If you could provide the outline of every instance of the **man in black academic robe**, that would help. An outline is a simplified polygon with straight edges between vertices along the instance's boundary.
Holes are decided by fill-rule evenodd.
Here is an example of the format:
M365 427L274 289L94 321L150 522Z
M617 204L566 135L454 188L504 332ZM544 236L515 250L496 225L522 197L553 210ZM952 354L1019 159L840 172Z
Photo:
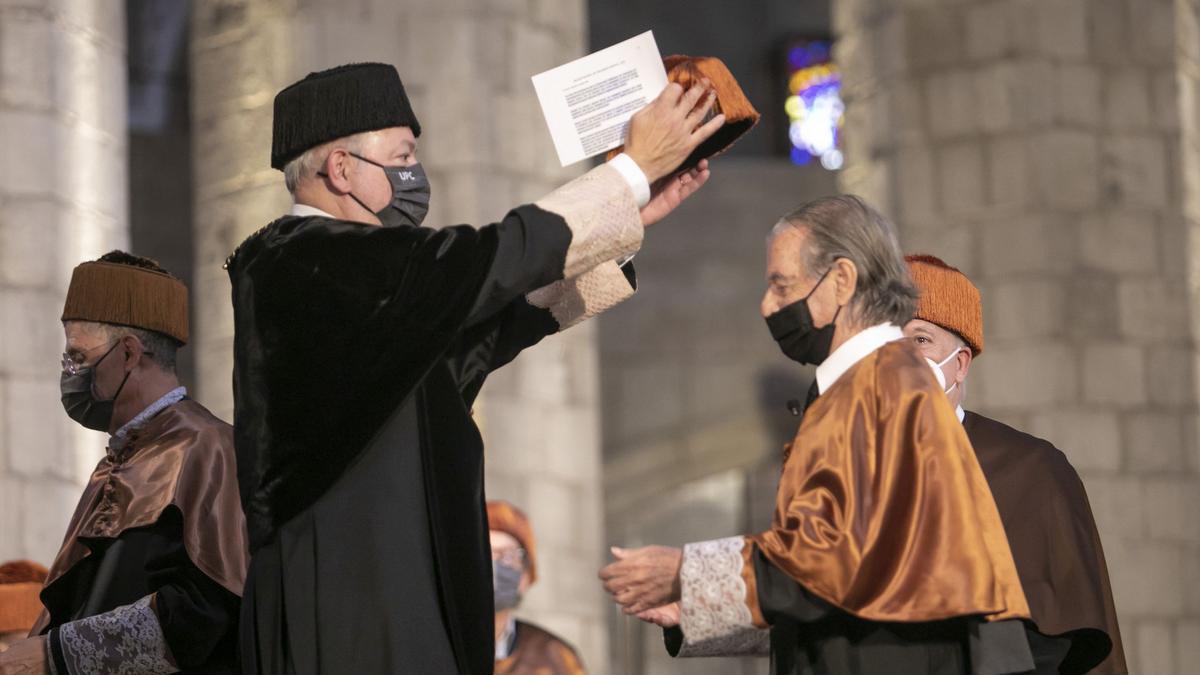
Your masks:
M62 401L68 416L85 427L110 433L109 441L87 483L39 597L44 607L27 640L0 654L0 673L157 675L177 672L213 675L237 672L237 641L240 600L249 557L246 530L237 489L232 428L189 397L175 376L175 351L188 340L187 288L151 261L116 250L74 269L62 317L67 341L61 380Z
M253 551L242 621L243 669L249 673L491 673L494 655L491 567L484 501L482 440L469 411L487 375L542 338L616 304L633 293L633 269L626 262L641 244L643 226L661 218L707 179L706 163L665 181L652 200L649 185L669 176L724 121L720 114L701 126L712 100L701 101L702 87L670 86L632 121L624 154L488 227L421 228L430 186L414 155L420 128L393 66L360 63L312 74L276 96L272 165L282 170L296 201L292 211L247 239L228 260L235 314L235 426L241 487Z

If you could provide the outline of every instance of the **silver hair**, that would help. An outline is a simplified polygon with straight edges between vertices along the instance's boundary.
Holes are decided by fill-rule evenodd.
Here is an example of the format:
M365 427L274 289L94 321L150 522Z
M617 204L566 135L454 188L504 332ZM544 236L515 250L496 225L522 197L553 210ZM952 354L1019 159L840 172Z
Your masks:
M89 332L103 335L107 341L117 341L128 335L136 337L142 344L144 349L151 361L164 371L171 373L176 371L178 349L181 345L178 341L167 335L158 332L121 325L90 321L68 321L80 326Z
M850 309L856 320L866 327L887 321L902 327L913 317L917 306L918 292L905 263L894 224L859 197L852 195L836 195L811 201L786 214L772 231L772 236L790 227L806 230L808 235L802 255L805 268L812 279L818 277L827 270L840 258L848 259L855 265L858 275L854 298Z
M343 148L350 152L361 154L368 138L373 132L363 132L322 144L309 149L296 158L285 164L284 169L285 185L290 193L294 195L301 181L315 176L332 151L337 148Z

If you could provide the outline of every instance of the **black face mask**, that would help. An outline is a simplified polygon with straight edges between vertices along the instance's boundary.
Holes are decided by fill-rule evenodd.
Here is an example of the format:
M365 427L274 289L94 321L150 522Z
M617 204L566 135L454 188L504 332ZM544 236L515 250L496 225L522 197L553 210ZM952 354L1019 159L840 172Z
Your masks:
M380 211L374 212L384 226L420 226L428 212L431 190L428 179L420 163L415 163L409 166L387 166L350 152L354 157L383 169L393 189L393 200ZM351 192L350 196L366 210L371 210Z
M807 300L819 287L830 271L828 269L806 296L768 316L766 322L772 335L786 356L802 364L820 364L829 356L830 348L836 327L836 321L841 308L839 307L831 321L820 329L814 328Z
M61 401L66 412L69 417L86 428L99 431L108 431L111 422L115 402L132 372L127 372L117 391L111 399L101 400L96 398L93 390L95 369L121 342L117 342L92 366L78 369L74 375L63 371L60 382Z

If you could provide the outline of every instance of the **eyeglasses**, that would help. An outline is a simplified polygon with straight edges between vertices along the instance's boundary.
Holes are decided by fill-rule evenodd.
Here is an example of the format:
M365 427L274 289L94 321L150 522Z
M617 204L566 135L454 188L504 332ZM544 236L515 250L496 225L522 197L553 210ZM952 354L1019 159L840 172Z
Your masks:
M111 343L98 345L91 348L76 352L73 356L67 352L62 353L61 362L62 371L71 375L76 375L82 370L88 367L86 356L89 353L94 352L103 347L108 347L108 351L105 352L105 356L113 349L120 340Z
M493 562L498 562L512 568L523 569L526 557L526 553L524 549L518 548L500 549L492 549L492 558Z

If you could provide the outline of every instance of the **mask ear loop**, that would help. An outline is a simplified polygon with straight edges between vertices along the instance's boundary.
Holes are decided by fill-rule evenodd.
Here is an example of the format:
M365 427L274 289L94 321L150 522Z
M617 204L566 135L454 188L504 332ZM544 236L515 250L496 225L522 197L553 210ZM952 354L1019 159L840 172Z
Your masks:
M966 347L959 347L957 348L940 363L938 365L939 369L947 363ZM948 394L958 386L958 382L956 380L944 393Z
M99 366L113 351L120 343L119 339L90 367L93 373L90 385L90 393L93 399L99 401L95 389L95 380L94 373ZM128 379L130 373L128 371L126 375L113 398L108 400L114 401L124 387L125 383Z
M800 301L807 304L807 300L812 296L822 283L832 269L832 265L823 273L814 286ZM835 325L843 305L839 305L834 316L829 323L819 329L813 328L816 330L822 330L828 326Z
M378 213L372 210L350 190L347 194L366 212L377 218L379 217ZM382 165L352 152L347 151L347 154L357 159L374 165L384 170L386 175L386 170ZM318 170L315 175L328 179L329 175L324 170Z

